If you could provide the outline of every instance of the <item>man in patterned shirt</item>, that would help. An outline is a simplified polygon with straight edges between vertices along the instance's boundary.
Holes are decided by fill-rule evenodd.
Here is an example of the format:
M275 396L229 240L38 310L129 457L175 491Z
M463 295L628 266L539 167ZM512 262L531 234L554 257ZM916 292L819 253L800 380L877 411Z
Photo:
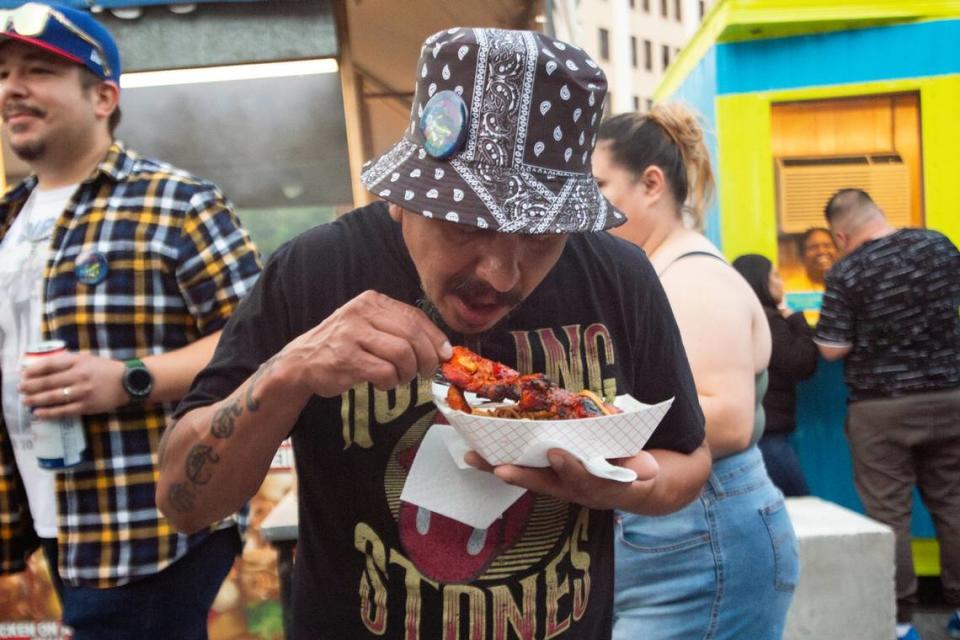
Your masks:
M177 400L212 353L224 323L260 273L257 251L217 187L164 163L140 157L112 138L118 119L120 57L111 34L84 11L30 3L7 15L0 38L0 98L4 138L34 173L0 199L0 286L7 297L0 314L0 343L3 409L0 429L0 571L22 571L26 556L41 544L51 565L63 606L64 622L75 629L74 639L147 638L159 640L205 638L207 611L240 546L236 523L229 518L190 536L178 535L155 507L157 446ZM39 468L30 430L30 411L37 420L81 416L88 450L85 462L55 472ZM68 351L21 369L20 362L27 344L50 339L64 340Z
M850 394L846 430L851 449L855 483L868 515L892 527L896 535L896 587L898 603L898 638L919 638L909 621L918 585L912 562L910 532L912 492L916 485L936 523L941 555L941 577L946 601L960 607L960 446L960 252L945 235L928 229L894 229L868 194L856 188L838 191L826 206L825 215L844 256L827 275L824 302L815 338L825 359L846 358L845 378ZM949 624L960 638L960 617L955 613Z

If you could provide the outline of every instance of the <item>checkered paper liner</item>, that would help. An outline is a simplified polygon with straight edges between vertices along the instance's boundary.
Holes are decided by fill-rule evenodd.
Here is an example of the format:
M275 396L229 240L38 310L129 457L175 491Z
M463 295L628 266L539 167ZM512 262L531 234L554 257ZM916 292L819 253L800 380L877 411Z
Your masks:
M584 419L562 420L522 420L471 415L451 408L446 403L447 385L433 383L434 402L456 431L490 464L520 464L537 467L549 466L545 452L550 448L561 448L583 460L620 458L633 456L640 452L672 404L673 398L654 405L645 404L628 395L618 396L614 403L623 413ZM500 406L492 403L483 403L469 392L466 396L471 406Z

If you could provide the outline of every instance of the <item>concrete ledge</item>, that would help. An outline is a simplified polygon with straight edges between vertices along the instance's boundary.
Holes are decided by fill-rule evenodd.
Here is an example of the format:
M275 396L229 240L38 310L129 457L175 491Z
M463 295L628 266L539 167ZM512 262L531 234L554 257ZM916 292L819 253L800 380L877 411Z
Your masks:
M838 505L818 498L787 498L786 505L799 541L800 565L800 581L789 612L784 636L785 640L892 640L895 636L894 535L889 527Z

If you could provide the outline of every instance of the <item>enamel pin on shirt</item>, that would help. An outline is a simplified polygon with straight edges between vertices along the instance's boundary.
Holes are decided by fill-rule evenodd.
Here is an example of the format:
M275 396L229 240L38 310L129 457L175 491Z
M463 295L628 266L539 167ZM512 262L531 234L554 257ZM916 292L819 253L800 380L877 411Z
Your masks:
M108 274L108 262L105 256L101 253L97 251L84 251L79 254L75 262L74 272L78 281L84 284L92 286L99 284L105 280Z

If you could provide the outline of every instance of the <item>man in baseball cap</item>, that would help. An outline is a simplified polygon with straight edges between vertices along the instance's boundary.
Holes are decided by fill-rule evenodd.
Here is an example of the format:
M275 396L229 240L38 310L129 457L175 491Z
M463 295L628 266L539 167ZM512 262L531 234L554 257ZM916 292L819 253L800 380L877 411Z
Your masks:
M703 443L703 418L675 322L656 275L641 250L604 232L624 219L603 197L591 175L590 161L606 89L604 74L581 49L535 32L452 28L426 39L416 69L416 88L409 125L396 145L367 166L361 180L381 200L305 233L275 253L257 285L234 315L212 360L178 408L179 425L164 435L159 505L182 531L200 530L253 495L280 441L292 433L298 469L300 513L291 638L610 638L612 617L614 508L655 514L678 509L697 495L710 469L709 455ZM429 386L439 363L451 357L451 343L466 345L524 372L544 371L572 390L587 388L606 396L629 393L645 401L676 400L644 451L618 462L636 471L639 481L624 483L596 477L566 451L550 450L550 468L489 467L473 453L470 461L502 481L528 490L488 528L477 529L399 498L408 471L427 447L435 418Z
M63 6L31 2L12 10L0 11L0 24L3 28L0 38L13 39L28 43L84 66L101 79L119 83L121 68L119 51L110 32L87 12Z
M208 610L240 547L236 523L231 517L192 537L175 533L155 504L157 447L173 408L200 367L210 359L220 328L260 272L256 250L220 191L213 185L159 161L143 158L112 137L118 118L120 57L111 34L87 13L63 6L31 3L0 13L0 108L3 137L32 174L0 199L0 288L6 297L0 319L0 367L3 410L0 419L0 572L23 571L27 554L42 545L62 603L63 619L78 640L205 638ZM81 425L85 442L51 452L36 425ZM21 366L26 346L52 340L63 342L67 351Z

